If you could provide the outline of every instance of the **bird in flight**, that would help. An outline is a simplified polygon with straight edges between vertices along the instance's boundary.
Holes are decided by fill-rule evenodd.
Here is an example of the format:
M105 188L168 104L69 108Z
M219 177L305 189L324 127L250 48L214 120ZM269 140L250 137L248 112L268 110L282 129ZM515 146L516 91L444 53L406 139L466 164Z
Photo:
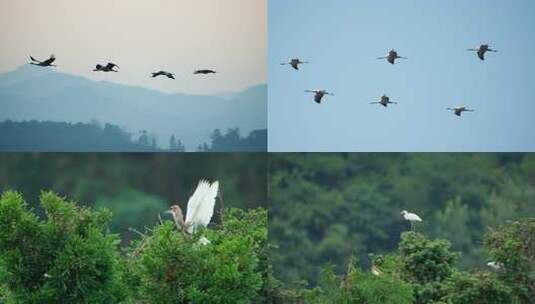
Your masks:
M119 68L120 67L115 64L110 62L105 66L101 65L102 64L97 64L94 70L93 71L111 72L119 72L113 68L115 68L115 67Z
M200 69L202 70L197 70L192 74L205 74L203 75L210 74L215 74L216 72L216 71L208 69Z
M417 214L408 212L409 211L403 210L401 213L401 214L405 220L409 221L411 226L411 230L415 231L415 222L422 222L422 220Z
M152 75L153 79L155 77L161 76L162 75L167 77L171 79L175 79L174 74L166 71L161 70L157 72L153 72Z
M480 47L476 49L466 49L469 51L473 51L477 52L477 55L480 60L485 60L485 56L484 58L486 52L497 52L497 50L490 49L488 45L486 44L482 44L484 45L480 45Z
M387 56L379 57L377 57L378 61L380 59L386 59L390 64L394 64L396 59L409 59L406 57L399 56L397 52L393 49L389 51Z
M332 93L330 93L325 90L305 90L305 92L310 93L314 93L314 101L319 104L322 102L322 98L326 95L329 95L334 96L334 94Z
M176 225L180 231L184 231L190 234L194 233L198 228L207 226L210 222L213 215L216 198L219 196L219 182L217 181L211 183L205 180L200 180L197 187L194 192L189 198L187 205L187 210L185 218L184 218L182 210L178 204L173 205L166 213L170 213L172 215ZM198 242L205 245L209 243L209 240L202 238Z
M384 94L380 97L380 101L376 102L372 102L369 104L379 104L383 106L383 107L387 107L389 103L390 104L397 104L397 102L394 102L390 101L390 98Z
M453 111L454 114L460 117L463 111L464 112L474 112L474 110L473 109L469 109L464 106L456 106L458 107L448 108L446 109L449 110Z
M290 59L288 62L284 63L281 63L281 65L290 65L293 69L298 70L299 70L299 65L301 64L305 64L309 62L301 61L301 60L297 58L292 58L294 59Z
M55 67L57 66L52 63L55 61L56 57L52 54L49 59L42 61L40 61L31 56L30 57L31 61L30 64L45 67L50 67L48 66Z

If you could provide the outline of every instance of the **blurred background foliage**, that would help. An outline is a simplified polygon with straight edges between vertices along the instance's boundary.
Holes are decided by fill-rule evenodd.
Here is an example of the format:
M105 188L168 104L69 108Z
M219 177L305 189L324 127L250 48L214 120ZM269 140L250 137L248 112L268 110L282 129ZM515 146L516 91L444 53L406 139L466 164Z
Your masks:
M178 201L184 209L189 196L197 185L199 179L220 180L225 206L246 209L265 206L266 201L267 155L258 153L125 153L1 153L0 158L0 191L13 190L23 193L26 200L41 215L42 209L37 203L41 190L49 190L90 207L105 207L111 210L114 215L110 227L114 233L120 233L124 245L135 236L126 229L132 227L142 231L145 225L151 227L156 223L158 214ZM215 215L213 221L217 222L219 218Z
M405 209L420 215L424 221L417 226L417 231L423 232L431 237L443 238L451 241L452 250L462 253L459 263L461 269L483 269L488 260L483 249L483 237L487 231L511 220L535 216L535 154L504 153L318 153L271 154L269 158L269 239L276 247L271 254L275 275L284 282L300 286L304 284L317 285L321 265L330 264L335 265L333 271L338 274L344 273L348 257L354 254L362 268L369 269L368 253L382 254L396 250L402 232L409 229L408 223L401 218L400 211Z

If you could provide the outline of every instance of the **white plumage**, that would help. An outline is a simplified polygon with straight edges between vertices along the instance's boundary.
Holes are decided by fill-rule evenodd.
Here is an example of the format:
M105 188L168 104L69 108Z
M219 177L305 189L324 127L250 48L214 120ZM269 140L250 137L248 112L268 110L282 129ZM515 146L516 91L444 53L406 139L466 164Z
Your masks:
M422 220L417 214L408 212L409 211L403 210L401 213L404 219L411 222L418 221L416 222L421 222Z
M188 233L193 233L199 226L206 227L210 222L213 215L216 197L218 196L219 183L216 181L211 184L205 180L200 180L196 189L189 199L187 205L187 211L185 221Z

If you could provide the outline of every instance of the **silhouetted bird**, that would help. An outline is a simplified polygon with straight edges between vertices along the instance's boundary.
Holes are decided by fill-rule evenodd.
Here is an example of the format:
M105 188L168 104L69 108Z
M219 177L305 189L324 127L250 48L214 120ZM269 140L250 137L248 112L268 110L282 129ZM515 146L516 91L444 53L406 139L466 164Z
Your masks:
M299 65L302 64L308 63L309 62L301 61L299 60L301 59L295 58L294 59L290 59L289 61L285 63L281 63L281 65L289 65L296 70L299 70Z
M114 70L115 67L120 68L115 64L110 62L106 66L100 65L102 64L97 64L94 70L93 71L111 72L119 72L116 70Z
M334 96L334 94L330 93L325 90L305 90L305 92L312 93L314 93L314 101L319 104L322 102L322 98L326 95L329 95Z
M206 69L201 69L203 70L198 70L194 71L194 74L215 74L216 72L217 71Z
M397 104L397 102L392 102L389 97L383 94L380 98L380 101L376 102L372 102L369 104L379 104L387 108L388 104Z
M175 79L174 74L175 76L175 74L165 71L161 70L161 71L151 73L153 78L159 76L163 75L171 79Z
M474 110L473 109L469 109L464 106L457 106L459 107L447 108L447 110L452 110L454 114L458 116L461 116L462 112L474 112Z
M398 54L394 49L390 50L387 56L381 57L376 58L379 59L387 59L388 62L392 64L394 64L396 59L407 59L406 57L398 56Z
M44 67L48 67L50 66L55 67L57 66L52 64L55 60L56 59L54 55L52 54L49 59L48 59L44 61L40 61L31 56L30 57L31 61L30 64Z
M485 60L484 56L486 52L497 52L497 50L490 49L488 45L487 44L483 44L477 49L466 49L469 51L473 51L477 52L477 55L480 60Z

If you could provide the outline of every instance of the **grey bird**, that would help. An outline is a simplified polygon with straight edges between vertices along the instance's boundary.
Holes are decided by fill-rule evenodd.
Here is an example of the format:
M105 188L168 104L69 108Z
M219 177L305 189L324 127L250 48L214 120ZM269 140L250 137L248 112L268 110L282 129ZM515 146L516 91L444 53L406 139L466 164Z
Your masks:
M175 79L174 74L166 71L161 70L157 72L153 72L152 75L153 79L155 77L162 76L162 75L167 77L171 79Z
M299 65L309 63L301 60L297 58L292 58L294 59L290 59L288 62L284 63L281 63L281 65L290 65L293 69L298 70L299 70Z
M31 56L30 57L31 61L30 64L45 67L55 67L57 66L52 63L55 61L56 57L52 54L49 59L42 61L40 61Z
M391 64L395 64L395 60L398 59L409 59L406 57L399 56L397 52L393 49L389 51L387 56L381 57L377 57L377 59L385 59Z
M486 52L497 52L497 50L492 49L491 50L487 44L484 44L479 47L480 48L474 49L466 49L469 51L474 51L476 52L479 59L483 61L484 59L485 61L485 57L484 57Z
M448 108L446 109L449 110L453 111L454 114L460 117L463 111L464 112L474 112L474 110L473 109L469 109L464 106L456 106L458 107Z
M115 68L115 67L119 68L120 67L115 64L110 62L105 66L101 65L102 64L97 64L94 70L93 71L111 72L119 72L113 68Z
M390 101L390 98L384 94L380 97L380 101L376 102L372 102L369 104L379 104L383 106L383 107L387 107L389 103L390 104L397 104L397 102L394 102Z
M310 93L314 93L314 101L319 104L321 103L323 98L325 95L329 95L334 96L334 94L332 93L330 93L325 90L305 90L305 92Z

